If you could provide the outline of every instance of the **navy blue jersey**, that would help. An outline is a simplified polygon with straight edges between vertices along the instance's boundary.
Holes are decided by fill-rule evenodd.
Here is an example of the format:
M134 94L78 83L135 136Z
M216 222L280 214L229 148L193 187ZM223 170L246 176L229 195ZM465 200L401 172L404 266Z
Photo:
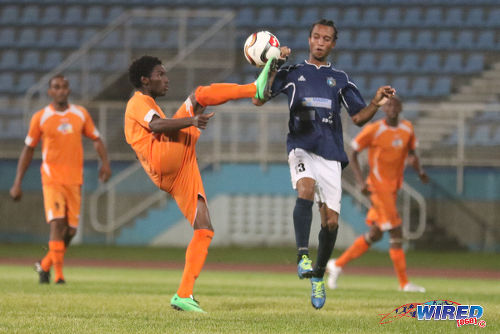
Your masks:
M366 105L358 89L349 79L346 73L336 69L330 64L318 67L305 61L295 65L282 67L278 72L272 86L272 97L282 93L287 94L290 113L289 126L289 132L287 138L287 150L288 154L292 149L300 148L324 157L325 159L339 161L345 167L349 161L344 150L342 126L340 116L341 104L345 106L350 116L356 115Z

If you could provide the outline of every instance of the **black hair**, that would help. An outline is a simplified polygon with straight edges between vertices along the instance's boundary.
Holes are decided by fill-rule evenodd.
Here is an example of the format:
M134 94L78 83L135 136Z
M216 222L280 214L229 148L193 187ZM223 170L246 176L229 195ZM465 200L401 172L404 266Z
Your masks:
M141 77L150 77L155 66L157 65L161 65L162 63L160 59L156 57L150 56L143 56L133 61L129 68L129 79L133 86L137 88L141 88L142 84Z
M309 37L311 37L312 33L313 30L316 25L320 25L329 26L333 28L334 32L333 36L333 40L336 41L337 39L337 29L335 25L334 21L325 19L320 19L320 20L316 22L311 25L309 33Z
M49 88L51 88L52 81L57 78L61 78L65 79L65 76L63 74L59 73L57 74L56 74L49 79L48 84Z

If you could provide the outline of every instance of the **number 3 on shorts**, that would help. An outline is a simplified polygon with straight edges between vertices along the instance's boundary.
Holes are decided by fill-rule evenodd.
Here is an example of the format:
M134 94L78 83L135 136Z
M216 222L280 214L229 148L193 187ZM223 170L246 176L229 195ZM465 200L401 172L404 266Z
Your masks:
M305 170L305 166L303 162L299 162L296 166L296 171L297 173L304 172Z

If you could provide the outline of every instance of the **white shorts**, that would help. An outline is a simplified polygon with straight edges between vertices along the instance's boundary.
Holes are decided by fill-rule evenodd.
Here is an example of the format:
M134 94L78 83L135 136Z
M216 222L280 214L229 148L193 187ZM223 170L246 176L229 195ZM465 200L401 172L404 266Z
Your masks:
M299 180L305 177L315 179L315 201L325 203L329 209L331 209L340 214L342 189L341 184L341 174L342 168L340 162L326 159L313 153L298 148L293 150L289 153L288 161L290 169L291 179L293 188L296 189L296 185Z

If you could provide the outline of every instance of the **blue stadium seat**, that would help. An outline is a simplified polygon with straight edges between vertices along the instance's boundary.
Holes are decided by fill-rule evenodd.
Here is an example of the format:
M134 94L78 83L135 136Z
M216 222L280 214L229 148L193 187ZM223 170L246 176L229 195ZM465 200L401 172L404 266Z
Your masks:
M460 53L449 53L446 58L443 66L442 71L449 73L459 74L463 69L463 63L462 54Z
M480 31L477 41L476 46L477 49L487 50L490 50L495 49L495 32L491 30Z
M372 34L372 30L367 29L365 30L359 30L357 34L353 44L352 47L356 49L369 49L372 47L373 41Z
M435 80L433 87L432 94L434 96L447 96L451 94L451 79L448 77L440 77Z
M68 81L69 82L72 93L72 94L80 96L81 94L80 89L81 91L81 79L79 74L78 73L70 72L69 73L65 73L65 76Z
M380 49L390 49L394 43L393 44L392 31L390 30L379 30L376 35L374 45L375 48Z
M500 144L500 127L497 127L497 128L491 139L490 144L490 145L495 146L499 146Z
M80 44L84 45L83 44L88 41L97 33L98 29L94 28L83 28L79 30L81 34L80 37Z
M19 76L17 84L15 90L17 93L24 94L27 90L29 88L35 84L36 83L35 76L33 73L24 73Z
M274 26L276 18L275 9L271 7L264 7L259 10L258 14L254 23L256 26L261 27L265 30L269 29Z
M401 16L402 18L401 9L397 7L396 8L392 8L386 9L382 17L381 21L381 25L385 27L399 27L401 24Z
M178 32L174 30L170 30L167 34L166 38L164 42L164 47L174 49L178 48L178 44L179 40L178 37ZM243 41L242 43L237 44L239 45L243 45Z
M162 46L163 41L162 32L158 30L152 30L145 34L144 34L142 40L141 38L140 46L144 48L151 48L158 47ZM103 47L105 44L105 42L102 42Z
M63 29L62 31L59 43L59 46L64 47L78 47L79 45L79 40L77 30L73 28Z
M479 7L481 8L470 8L468 12L465 20L464 25L471 27L474 27L483 26L484 16L483 8Z
M44 70L50 70L56 67L63 61L63 57L61 52L57 50L52 50L46 53L44 61L41 68Z
M14 46L15 44L15 30L14 28L6 27L2 27L2 29L0 29L0 47L7 47Z
M453 37L453 32L451 31L439 31L434 45L435 45L435 49L446 50L452 49L455 45Z
M355 26L359 26L361 19L359 11L360 10L356 7L349 7L343 11L341 18L340 17L341 22L340 26L347 27Z
M91 51L89 58L89 62L90 70L103 70L107 69L107 53L104 51L93 51L92 53Z
M14 24L18 22L20 14L19 6L13 5L8 5L4 7L3 6L2 13L0 20L3 24Z
M355 80L349 77L349 81L353 82L362 94L367 91L367 78L364 76L356 76Z
M484 55L482 54L473 54L468 57L468 58L464 67L463 68L463 72L468 73L475 73L480 72L484 70Z
M360 55L357 62L356 71L359 72L372 72L376 71L375 60L375 55L372 53L368 52Z
M472 136L470 136L466 142L468 146L479 146L490 145L491 143L490 137L491 125L489 124L484 124L477 126Z
M12 72L2 72L4 73L0 73L0 94L11 93L15 92L14 81L14 73Z
M107 17L107 21L110 22L114 20L118 17L125 11L123 7L121 6L114 6L109 9L109 10L106 17Z
M432 48L434 44L434 39L433 34L431 31L427 30L421 30L417 32L417 34L415 43L415 47L418 49L426 50Z
M319 10L317 7L306 7L299 21L299 25L304 28L309 27L312 23L317 21L320 17ZM328 13L328 11L332 9L328 8L325 14L325 18L334 20L337 16L336 14L334 18L330 18L334 16L327 16L329 15L333 15Z
M99 92L103 87L104 76L100 76L102 75L98 73L93 73L89 75L89 91L91 94L95 94Z
M428 8L426 13L425 18L422 23L426 26L431 27L438 27L443 25L443 18L442 9L440 8Z
M37 24L39 21L39 6L35 5L30 5L26 7L25 7L19 20L19 22L23 24L24 25L30 25Z
M254 17L254 8L252 7L244 7L239 10L236 16L235 21L237 26L239 27L243 27L252 26L255 20Z
M309 52L307 51L300 51L298 52L292 53L291 57L290 58L289 63L300 63L309 58ZM254 79L255 81L255 78Z
M418 77L414 79L410 93L410 96L415 97L428 97L431 95L430 92L430 81L428 77Z
M283 29L276 29L272 31L272 32L278 39L281 45L290 45L290 42L294 39L294 35L291 30L286 28L281 28Z
M40 33L40 37L38 40L38 46L41 48L48 48L57 47L58 38L57 37L57 33L56 29L50 28L44 28Z
M419 8L410 8L406 10L406 13L403 22L403 26L414 27L421 27L423 22L422 17L422 10Z
M372 96L376 92L378 88L384 85L387 85L389 82L385 76L377 76L371 78L368 90L365 92L369 95L367 96Z
M34 47L37 42L36 32L35 29L31 28L25 28L20 31L20 33L18 39L17 45L21 47Z
M91 24L102 25L106 23L104 19L104 10L102 6L92 6L87 9L87 12L85 18L85 23L87 24Z
M10 70L15 69L18 65L18 61L19 57L17 51L13 50L6 50L2 52L2 56L0 62L0 70Z
M447 9L445 19L443 23L445 26L450 27L461 27L463 24L463 9L461 8L449 8L451 9Z
M58 24L62 21L63 15L62 17L61 6L47 6L49 7L45 8L44 13L41 18L41 23L45 25L53 25Z
M350 30L343 30L338 34L338 38L335 49L338 50L344 49L348 50L352 48L354 43L353 31L349 29Z
M411 49L413 48L413 44L412 31L408 30L401 30L397 32L395 39L393 48L400 49Z
M122 52L111 52L111 58L108 64L107 65L110 70L115 70L113 71L127 69L129 64L129 59L128 59L126 54Z
M320 18L323 17L324 17L329 20L333 20L338 26L338 22L342 21L341 20L341 16L338 9L333 7L329 7L323 12L322 10L322 15L319 15L315 20L311 21L308 25L309 26Z
M295 26L298 21L298 14L296 8L292 7L287 7L279 11L279 13L276 23L275 21L275 26L284 27L295 27Z
M469 30L463 30L459 32L458 33L456 38L455 47L457 49L470 50L475 48L475 45L474 32Z
M31 51L25 51L23 54L22 61L20 64L20 68L23 70L33 70L40 69L40 55L38 51L34 51L30 50Z
M441 64L440 55L435 53L431 53L426 55L422 63L421 70L423 72L430 73L439 72L441 68Z
M121 36L121 31L117 30L113 30L115 31L112 31L106 36L104 38L99 44L101 46L105 48L118 48L122 47L123 43L122 34ZM155 35L153 34L160 31L157 30L153 30L144 35L143 43L147 43L145 42L151 40L151 36L148 35ZM154 46L158 47L162 45L163 40L160 38L158 43L161 43L159 44L149 44L150 46Z
M82 6L78 5L79 6L73 6L67 7L67 8L63 17L63 21L65 24L78 25L82 24L84 20L84 15L83 13L84 11Z
M363 17L362 15L362 20L359 22L360 26L367 26L372 27L370 26L377 27L380 23L380 11L378 7L372 7L364 10Z
M395 88L396 90L396 94L402 97L403 98L408 95L409 89L409 81L408 77L404 76L398 76L391 82L391 86Z
M487 21L486 22L486 26L491 27L500 27L500 9L497 7L489 12Z
M377 66L376 69L378 71L389 73L393 73L398 72L397 55L393 53L383 53Z
M420 70L418 59L420 57L415 53L405 53L401 62L401 66L398 69L402 72L414 73Z
M292 50L293 53L295 49L303 49L308 48L308 43L309 31L307 30L301 30L297 33L293 35L295 36L290 37L290 42L289 44L279 36L277 36L280 41L281 45L288 45Z
M337 60L338 61L334 62L336 68L340 70L344 71L348 73L354 68L353 59L352 53L346 52L342 52L337 56Z

